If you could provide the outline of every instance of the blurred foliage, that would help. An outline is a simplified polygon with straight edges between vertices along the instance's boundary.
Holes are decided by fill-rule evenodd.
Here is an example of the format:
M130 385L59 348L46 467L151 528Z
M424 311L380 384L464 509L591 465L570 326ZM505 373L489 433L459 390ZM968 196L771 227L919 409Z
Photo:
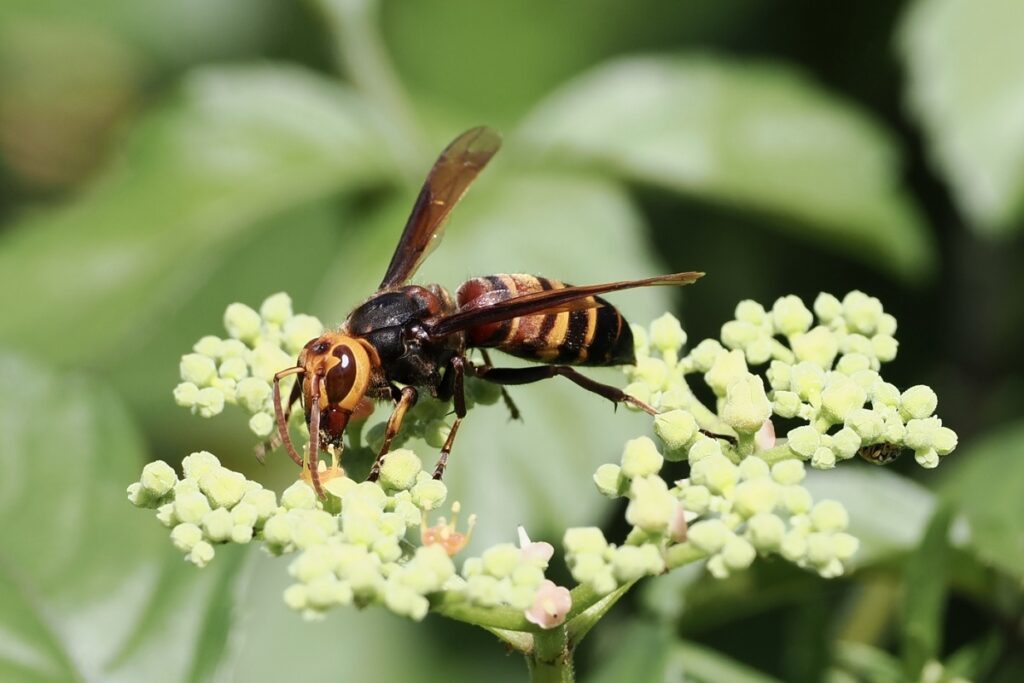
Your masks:
M179 356L197 336L217 330L224 305L287 289L301 309L335 322L374 289L430 158L455 133L482 122L504 129L507 146L455 214L445 241L417 278L454 287L469 275L522 270L582 283L698 268L710 275L686 293L630 291L614 299L638 323L676 305L693 339L716 333L738 299L861 289L879 297L901 322L894 382L932 384L963 446L939 474L861 467L814 479L815 496L841 499L863 544L856 573L835 585L767 562L722 582L690 568L654 581L611 614L579 656L583 679L877 682L958 675L976 681L1020 681L1024 607L1024 439L1018 419L1024 407L1024 310L1014 298L1024 284L1019 228L1024 224L1024 88L1019 72L1024 5L1016 0L920 0L847 6L840 20L827 4L644 0L640 3L311 0L307 2L152 0L10 0L0 5L0 467L0 678L6 681L209 680L417 680L425 669L451 680L514 680L524 673L487 635L438 619L425 629L382 614L345 613L316 624L300 623L281 603L283 563L225 552L204 572L182 565L159 529L127 507L122 491L144 461L209 447L233 467L256 471L244 418L207 423L184 413L170 401ZM588 482L596 464L617 459L623 438L643 430L644 420L558 382L514 391L526 422L510 424L500 406L476 410L464 425L447 482L467 509L480 513L479 544L510 538L517 522L553 541L564 526L601 520L610 511ZM287 459L274 457L259 477L277 483L295 475Z

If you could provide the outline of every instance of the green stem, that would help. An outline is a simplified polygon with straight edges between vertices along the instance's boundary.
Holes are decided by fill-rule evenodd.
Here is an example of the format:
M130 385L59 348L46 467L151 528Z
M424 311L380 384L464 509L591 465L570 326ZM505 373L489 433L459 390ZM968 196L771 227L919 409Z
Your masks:
M574 679L573 654L571 645L569 641L566 627L564 624L559 627L538 632L534 636L534 649L527 657L530 679L533 683L572 683Z
M436 613L449 618L483 627L489 630L496 629L536 634L541 631L539 627L526 620L523 611L505 607L481 607L470 604L461 596L453 593L445 592L431 596L431 610Z
M783 440L781 444L774 447L757 453L758 457L770 464L790 459L801 459L789 448L787 443Z

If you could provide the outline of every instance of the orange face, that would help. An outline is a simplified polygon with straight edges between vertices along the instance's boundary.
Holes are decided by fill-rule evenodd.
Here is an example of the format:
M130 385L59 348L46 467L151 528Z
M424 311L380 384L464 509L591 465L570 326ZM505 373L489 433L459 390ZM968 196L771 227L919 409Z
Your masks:
M373 369L380 365L380 360L375 350L364 340L337 332L327 332L306 344L299 356L298 363L303 369L303 395L307 408L312 404L313 375L320 376L320 394L319 401L321 409L333 408L351 414L368 390Z

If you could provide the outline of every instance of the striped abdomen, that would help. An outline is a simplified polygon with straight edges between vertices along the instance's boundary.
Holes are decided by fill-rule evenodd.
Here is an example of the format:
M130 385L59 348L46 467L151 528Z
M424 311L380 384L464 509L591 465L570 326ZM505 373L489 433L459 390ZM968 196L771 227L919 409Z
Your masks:
M479 325L466 331L467 345L475 347L493 347L515 356L543 362L588 365L592 366L630 364L635 362L632 334L628 324L613 306L600 297L591 297L601 303L600 307L557 313L528 315L502 322ZM512 297L538 291L565 288L566 284L553 279L523 274L501 274L474 278L462 284L457 291L457 301L460 311L489 306Z

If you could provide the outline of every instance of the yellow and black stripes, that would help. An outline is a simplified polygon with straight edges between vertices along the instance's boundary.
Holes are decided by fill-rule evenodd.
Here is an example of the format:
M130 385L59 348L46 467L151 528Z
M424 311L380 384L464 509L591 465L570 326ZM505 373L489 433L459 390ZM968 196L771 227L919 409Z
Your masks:
M478 347L493 347L515 356L544 362L585 365L614 365L634 362L632 336L628 325L614 307L599 297L590 297L589 301L600 305L579 310L535 314L477 326L467 330L467 345ZM564 289L567 285L557 280L525 274L499 274L471 279L463 284L456 293L459 310L469 310L493 305L524 294L553 289Z

